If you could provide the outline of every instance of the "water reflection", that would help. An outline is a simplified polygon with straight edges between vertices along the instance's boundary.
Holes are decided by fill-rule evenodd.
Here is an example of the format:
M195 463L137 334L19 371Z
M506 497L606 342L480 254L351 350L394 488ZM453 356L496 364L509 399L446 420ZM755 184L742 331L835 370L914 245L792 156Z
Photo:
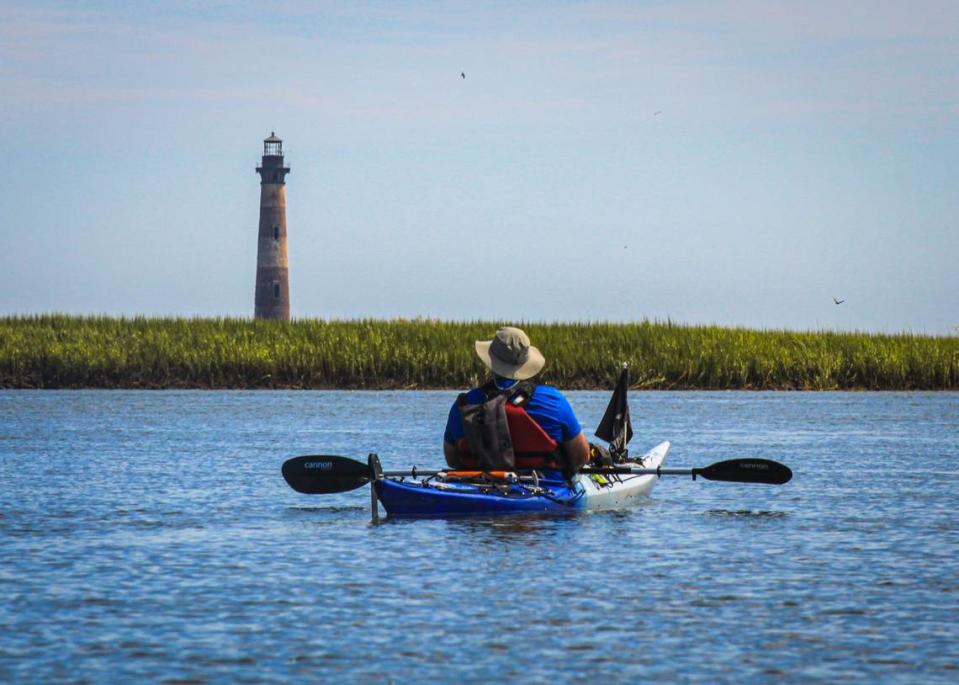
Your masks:
M571 521L576 520L582 516L572 513L565 516L515 516L511 515L479 518L473 517L454 519L445 519L446 528L452 535L472 537L481 544L528 543L532 542L538 544L548 540Z
M712 509L704 512L706 516L723 517L750 518L786 518L789 514L785 511L769 511L737 510Z

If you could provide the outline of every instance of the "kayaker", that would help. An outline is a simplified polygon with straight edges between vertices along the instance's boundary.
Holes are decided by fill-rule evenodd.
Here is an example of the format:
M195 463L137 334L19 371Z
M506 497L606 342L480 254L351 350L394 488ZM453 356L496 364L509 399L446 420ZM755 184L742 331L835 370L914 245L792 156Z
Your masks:
M535 468L558 468L571 475L590 460L589 444L567 399L553 386L536 384L533 380L545 365L545 359L539 350L531 345L526 333L515 327L502 327L491 341L476 341L475 350L480 359L492 372L491 379L485 384L460 395L450 410L444 437L444 454L448 465L456 469L480 468L484 470Z

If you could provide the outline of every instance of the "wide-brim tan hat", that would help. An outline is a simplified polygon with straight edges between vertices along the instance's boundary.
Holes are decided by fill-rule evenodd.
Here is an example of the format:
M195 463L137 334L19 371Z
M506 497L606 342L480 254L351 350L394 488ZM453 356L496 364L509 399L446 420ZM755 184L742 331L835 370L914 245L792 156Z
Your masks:
M539 373L545 365L545 358L536 347L531 346L528 336L522 330L512 327L504 327L499 329L492 341L476 341L475 346L476 352L483 363L497 375L506 378L518 380L528 379Z

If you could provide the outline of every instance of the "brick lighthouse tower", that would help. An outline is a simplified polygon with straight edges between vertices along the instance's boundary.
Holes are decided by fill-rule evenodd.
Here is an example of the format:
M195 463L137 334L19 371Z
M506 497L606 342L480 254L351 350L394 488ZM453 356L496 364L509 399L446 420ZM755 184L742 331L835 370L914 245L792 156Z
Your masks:
M255 169L261 178L260 216L259 221L254 318L290 321L290 305L285 186L285 175L291 171L284 163L281 139L271 132L271 136L264 140L264 150L261 165Z

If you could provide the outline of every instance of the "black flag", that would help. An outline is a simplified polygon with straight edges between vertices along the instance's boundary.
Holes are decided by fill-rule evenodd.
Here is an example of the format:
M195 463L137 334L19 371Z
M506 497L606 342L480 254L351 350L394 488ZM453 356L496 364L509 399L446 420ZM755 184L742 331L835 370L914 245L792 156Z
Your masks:
M631 425L627 398L628 380L628 371L625 364L603 418L595 432L596 436L610 443L610 452L615 455L626 455L626 446L633 434Z

